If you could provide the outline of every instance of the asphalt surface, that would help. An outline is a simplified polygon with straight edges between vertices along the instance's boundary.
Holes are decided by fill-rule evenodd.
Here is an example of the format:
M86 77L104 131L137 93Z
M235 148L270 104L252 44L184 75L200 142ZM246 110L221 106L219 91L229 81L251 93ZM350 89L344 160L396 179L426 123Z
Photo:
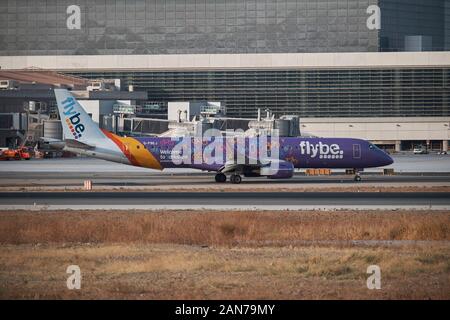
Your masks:
M155 174L170 174L175 172L179 173L198 172L197 170L191 169L166 169L162 172L155 170L125 165L92 158L87 158L78 157L74 158L36 159L25 161L0 161L0 172L15 172L19 174L29 172L57 172L61 173L74 172L111 172L115 173L122 172L136 172L148 175ZM393 154L394 163L386 167L380 168L368 168L365 172L382 172L383 168L390 168L399 173L434 172L450 172L450 155L444 155L430 154L424 155L402 154ZM336 169L332 172L342 172L343 170Z
M383 193L379 192L267 192L211 192L207 193L191 192L0 192L0 209L29 208L44 209L103 209L196 209L200 208L223 209L246 209L250 208L285 209L357 208L428 208L443 209L450 208L450 198L449 193L412 192L408 193L396 192Z
M344 189L340 192L297 192L313 190L332 191L326 188L346 187L450 187L450 156L424 155L426 156L396 155L396 176L382 176L382 168L376 168L362 174L362 182L354 182L352 176L337 172L330 176L306 176L300 171L291 179L274 180L265 178L244 178L240 186L229 183L221 184L214 183L214 173L207 173L191 169L171 169L158 171L117 164L100 160L83 158L59 159L38 159L0 163L0 209L13 210L52 210L119 209L194 210L199 209L242 210L295 210L308 209L329 210L350 209L354 210L377 209L404 209L419 210L439 209L450 210L450 193L390 192L365 193ZM84 180L92 180L94 192L72 192L82 189ZM271 191L290 190L295 192L273 192ZM265 192L251 193L256 190ZM187 192L175 192L183 190Z
M133 172L129 173L93 172L89 173L83 172L69 172L65 173L51 172L30 172L26 173L8 172L0 172L0 179L3 183L2 186L44 186L48 187L67 186L82 186L84 180L88 179L92 181L95 186L116 187L135 187L166 186L180 187L184 186L203 187L210 185L219 186L214 180L214 174L198 172L192 173L153 174L149 175ZM353 176L344 174L328 176L306 176L300 173L289 179L268 179L264 177L256 178L244 178L241 186L250 185L257 187L266 187L270 184L279 187L282 185L299 186L318 184L325 186L343 185L347 186L354 185ZM364 186L374 184L387 186L394 183L411 184L420 185L424 183L433 183L450 184L450 174L429 174L406 174L390 176L386 176L378 174L362 174L362 181L356 184Z

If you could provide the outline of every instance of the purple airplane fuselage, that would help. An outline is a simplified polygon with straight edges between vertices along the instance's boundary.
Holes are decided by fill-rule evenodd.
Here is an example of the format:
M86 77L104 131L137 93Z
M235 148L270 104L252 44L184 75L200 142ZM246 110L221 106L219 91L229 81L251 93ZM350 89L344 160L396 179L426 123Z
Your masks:
M317 138L295 137L279 137L272 143L277 143L278 149L277 158L281 161L291 163L294 168L327 168L360 169L385 166L393 163L392 159L388 154L371 143L362 139L342 138ZM220 138L216 152L221 152L220 160L209 164L204 154L211 141L202 140L200 148L194 149L194 138L190 138L192 142L189 150L191 155L186 155L182 162L173 160L172 156L180 154L174 151L175 146L180 142L182 138L168 138L138 137L134 138L142 143L145 147L157 160L163 168L172 168L177 167L192 168L210 171L218 171L223 167L227 157L227 152L233 152L235 159L237 154L244 154L247 162L251 161L255 151L259 158L264 157L259 153L256 138L244 138L245 143L238 144L234 143L231 149L226 149L226 143L235 138ZM265 158L275 158L270 153ZM199 151L203 154L198 161ZM197 157L197 162L193 157Z

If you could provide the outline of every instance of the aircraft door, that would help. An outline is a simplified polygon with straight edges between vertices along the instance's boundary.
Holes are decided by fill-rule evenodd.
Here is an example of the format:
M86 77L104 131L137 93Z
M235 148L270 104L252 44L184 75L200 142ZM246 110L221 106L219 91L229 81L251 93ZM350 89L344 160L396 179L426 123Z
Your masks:
M353 159L361 159L361 145L359 144L353 144Z

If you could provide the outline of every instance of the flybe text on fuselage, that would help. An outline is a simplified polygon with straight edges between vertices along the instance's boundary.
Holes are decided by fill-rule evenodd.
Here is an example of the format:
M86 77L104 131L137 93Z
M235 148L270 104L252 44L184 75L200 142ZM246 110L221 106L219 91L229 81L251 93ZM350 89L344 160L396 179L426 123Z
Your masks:
M82 137L81 133L84 132L85 128L83 124L81 124L80 113L74 110L74 106L76 105L76 101L72 97L68 97L66 100L62 101L62 102L64 109L64 113L67 117L66 122L73 135L75 139L78 139Z
M300 141L300 151L302 155L308 155L312 158L318 157L321 159L343 159L343 151L338 144L333 144L329 145L320 141L318 143L314 144L307 141Z

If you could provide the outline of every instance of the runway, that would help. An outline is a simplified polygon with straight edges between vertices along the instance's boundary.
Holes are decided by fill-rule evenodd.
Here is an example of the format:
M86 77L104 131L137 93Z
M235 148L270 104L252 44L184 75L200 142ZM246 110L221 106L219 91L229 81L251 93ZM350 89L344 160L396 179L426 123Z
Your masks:
M0 191L73 191L82 189L84 180L91 180L95 191L180 191L184 190L207 191L253 191L257 189L261 191L272 191L272 189L298 191L313 189L333 188L366 187L370 188L401 187L450 187L450 156L428 155L395 155L395 176L382 176L382 168L367 169L362 175L363 180L355 184L351 175L345 175L342 170L333 170L332 176L306 176L303 169L296 172L292 179L273 180L265 178L243 178L243 182L238 186L229 183L221 184L214 183L214 174L192 169L170 169L159 171L119 164L95 159L81 158L35 159L28 161L9 161L0 163Z
M140 173L146 175L158 174L189 173L194 173L199 171L192 169L167 169L162 172L155 170L109 162L103 160L88 158L77 157L74 158L36 159L28 161L4 161L0 163L0 173L7 172L25 173L40 172L57 172L61 173L74 172L82 172L86 173L90 172L131 173ZM402 154L393 154L394 163L386 167L393 169L398 173L446 173L450 172L450 155L440 155L432 154L424 155ZM376 173L381 172L384 168L367 168L365 172ZM343 170L336 169L332 172L342 172Z
M133 192L174 192L179 191L188 192L192 191L204 193L209 192L267 192L271 191L284 192L308 192L315 191L338 192L363 191L368 192L372 191L381 192L406 191L410 192L431 191L449 191L450 185L450 174L408 174L389 176L378 174L363 174L361 182L354 182L351 175L338 174L329 176L306 176L301 173L296 174L293 178L289 179L274 180L265 178L243 178L243 182L238 185L228 183L215 183L214 174L201 172L145 175L145 174L133 172L129 173L95 172L90 173L82 172L69 172L65 173L49 172L31 172L27 173L9 172L0 172L0 178L3 182L0 186L0 192L25 191L29 192L60 191L83 191L84 180L91 180L94 192L124 191Z
M207 193L193 192L0 192L0 209L9 210L25 209L30 210L50 210L71 209L75 210L94 209L112 209L187 210L204 209L219 210L296 210L365 209L419 209L446 210L450 209L450 198L448 193L442 192L412 192L408 193L396 192L360 192L291 192L287 193L279 192L211 192Z
M0 209L50 210L65 209L84 210L95 209L196 210L200 209L221 210L291 210L392 209L433 209L450 209L450 156L428 155L424 157L418 156L398 156L399 163L411 170L399 172L391 176L383 175L381 168L363 173L361 182L353 182L353 175L346 175L342 172L334 172L329 176L306 176L304 172L296 172L292 179L273 180L265 178L243 178L242 184L218 183L214 182L214 174L190 169L172 169L161 171L150 170L117 164L100 160L82 158L60 159L46 159L26 161L6 162L0 164ZM93 192L83 192L84 180L92 180ZM425 169L425 163L430 170L417 171L413 168Z

